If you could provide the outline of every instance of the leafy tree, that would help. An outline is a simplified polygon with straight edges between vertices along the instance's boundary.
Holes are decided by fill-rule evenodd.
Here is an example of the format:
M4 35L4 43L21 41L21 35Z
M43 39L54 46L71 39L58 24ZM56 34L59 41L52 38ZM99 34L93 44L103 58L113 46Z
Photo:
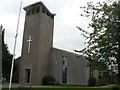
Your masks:
M83 16L87 17L91 16L91 22L88 27L92 29L92 32L89 32L85 30L80 27L76 27L81 31L82 31L83 35L87 40L87 47L82 50L76 52L80 52L81 53L88 58L89 62L89 66L93 69L92 70L96 69L100 71L104 71L105 70L110 69L114 66L115 67L114 70L116 72L118 72L118 83L120 83L120 39L119 41L120 37L120 1L112 1L114 2L109 1L107 2L100 3L99 1L95 6L94 4L90 2L87 7L80 7L84 9L85 14L81 14L81 16Z
M1 24L0 28L2 32L2 76L4 79L5 77L8 82L9 80L11 67L12 56L8 50L8 48L7 44L5 44L4 40L4 36L5 30Z

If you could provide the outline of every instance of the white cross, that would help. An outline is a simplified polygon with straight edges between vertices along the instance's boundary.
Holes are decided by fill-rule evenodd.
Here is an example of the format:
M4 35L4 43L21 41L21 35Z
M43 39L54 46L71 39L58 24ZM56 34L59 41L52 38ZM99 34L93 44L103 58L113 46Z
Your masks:
M28 41L27 39L28 47L28 54L30 51L30 46L32 45L30 45L32 41L31 35L30 34Z

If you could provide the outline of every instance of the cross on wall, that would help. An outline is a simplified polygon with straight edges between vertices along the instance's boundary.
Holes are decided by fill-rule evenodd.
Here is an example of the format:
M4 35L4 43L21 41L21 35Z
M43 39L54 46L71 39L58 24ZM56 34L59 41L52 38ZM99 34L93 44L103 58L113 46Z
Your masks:
M33 41L31 36L30 34L28 41L27 39L28 47L28 53L30 53L31 42Z

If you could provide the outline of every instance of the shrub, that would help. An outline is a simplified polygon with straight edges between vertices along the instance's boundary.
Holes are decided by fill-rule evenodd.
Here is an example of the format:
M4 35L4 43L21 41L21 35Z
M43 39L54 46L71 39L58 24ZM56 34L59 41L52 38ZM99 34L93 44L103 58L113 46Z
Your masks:
M89 86L96 86L97 81L95 77L90 77L88 83Z
M97 86L104 86L108 84L104 79L99 79L97 84L99 85Z
M120 90L120 87L117 85L116 85L112 87L112 90Z
M52 76L46 76L42 78L42 85L55 85L55 81L56 81L54 77Z

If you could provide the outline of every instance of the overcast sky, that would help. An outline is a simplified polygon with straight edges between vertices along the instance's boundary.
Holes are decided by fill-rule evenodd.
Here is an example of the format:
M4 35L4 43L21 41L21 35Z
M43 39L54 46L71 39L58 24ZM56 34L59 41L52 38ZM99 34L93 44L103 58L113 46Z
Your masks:
M85 40L78 29L77 30L76 26L80 26L84 28L86 28L88 24L90 21L90 19L84 18L80 16L80 14L82 11L81 9L80 11L80 6L86 6L88 1L92 1L90 0L41 0L46 6L51 12L56 14L55 18L54 31L54 39L53 46L57 48L63 49L72 52L74 52L74 49L78 49L77 50L84 48L85 44L84 43ZM6 30L5 31L5 41L8 45L9 50L12 54L13 53L14 41L16 31L18 16L19 9L21 0L1 0L0 3L0 24L2 24ZM16 53L16 57L20 56L21 55L22 41L24 27L25 15L25 11L22 9L21 18L20 17L19 33L17 41ZM23 4L22 8L26 6L33 3L40 1L40 0L23 0ZM102 1L100 0L93 0L93 2Z

